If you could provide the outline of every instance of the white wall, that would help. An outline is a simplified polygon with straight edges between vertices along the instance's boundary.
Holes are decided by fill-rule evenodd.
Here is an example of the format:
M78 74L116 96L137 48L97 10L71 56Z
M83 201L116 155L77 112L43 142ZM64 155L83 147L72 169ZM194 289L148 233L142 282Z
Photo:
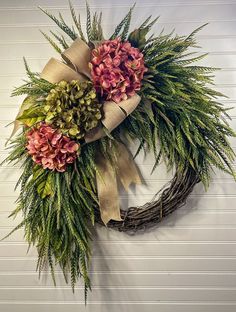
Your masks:
M101 312L135 311L156 312L232 312L236 310L236 186L231 178L221 173L217 173L208 192L204 193L203 188L199 185L189 199L188 204L162 223L159 228L146 233L130 236L104 229L97 229L97 235L94 240L94 254L91 269L91 277L94 285L86 311ZM1 158L5 158L4 143L11 129L3 126L13 119L17 111L20 99L10 97L10 92L13 86L18 86L25 75L22 60L24 54L33 70L40 71L53 52L37 29L46 31L55 25L36 8L39 4L55 13L59 10L68 17L69 13L66 0L0 0L0 123L1 127L0 138ZM178 34L186 34L209 20L210 24L197 37L204 51L210 52L208 59L201 62L202 64L223 67L216 77L216 88L229 96L224 102L227 107L235 106L236 92L236 0L151 0L145 1L137 0L134 22L140 22L150 14L161 15L156 31L165 26L166 31L175 27ZM5 241L0 243L0 312L64 312L85 311L83 304L83 292L79 285L74 296L71 292L70 287L65 285L60 271L57 272L59 283L55 290L47 273L40 282L35 269L37 255L34 249L26 255L27 246L23 239L23 232L19 231ZM4 236L19 221L6 218L14 206L14 201L18 195L13 190L19 171L8 166L0 170L0 237ZM138 162L149 184L149 188L139 187L139 197L131 192L129 198L123 196L123 204L140 204L151 198L154 191L169 178L163 174L164 169L160 167L152 177L149 174L152 161L150 157L144 161L140 156ZM110 1L106 0L90 0L91 7L103 9L105 22L105 30L109 30L127 11L133 0ZM76 5L83 17L85 12L83 0L76 0ZM232 116L232 126L236 127L236 108L229 112ZM236 150L236 139L232 143Z

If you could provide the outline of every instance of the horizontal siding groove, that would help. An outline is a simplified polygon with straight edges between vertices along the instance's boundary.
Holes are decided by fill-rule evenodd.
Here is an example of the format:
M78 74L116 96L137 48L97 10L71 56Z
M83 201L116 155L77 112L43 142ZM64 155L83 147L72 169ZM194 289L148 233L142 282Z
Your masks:
M122 274L126 275L127 274L131 274L130 270L125 271L113 270L106 271L98 270L94 270L92 271L88 271L89 275L92 276L96 274L98 274L103 275L108 273L112 275L114 274L118 275ZM170 275L183 274L187 276L190 275L199 275L199 271L201 276L202 275L201 271L197 270L185 270L181 271L177 270L171 270L173 269L169 270L167 270L169 271L163 274ZM209 274L215 275L219 273L219 275L224 275L224 273L228 273L226 275L230 276L235 273L235 271L229 270L221 270L223 271L217 270L206 270L203 272L207 273L204 275L211 275ZM157 275L162 274L163 270L150 271L150 270L145 271L139 270L137 271L133 270L131 271L135 274L132 275L140 274L144 275L148 274L153 275L151 274L155 274ZM50 270L45 270L41 273L41 277L44 272L44 276L47 277L51 278L50 273L51 275ZM20 271L23 275L27 275L27 273L28 273L32 274L36 272L32 270L27 270L23 271ZM55 269L54 271L57 276L61 275L61 270L59 269ZM36 266L36 260L35 262L35 268ZM14 273L19 272L19 271L14 271L16 272ZM40 282L40 277L39 280Z
M139 4L141 3L136 3L136 8L156 7L183 6L198 6L219 5L235 5L235 1L226 1L220 0L222 1L198 1L200 2L194 1L185 2L183 1L178 1L167 3L169 2L150 3L146 2L145 5ZM15 7L7 6L1 6L0 11L38 11L38 7L36 6L17 6L19 7L13 6ZM53 5L44 5L43 8L47 10L68 10L68 6L64 5L57 6ZM99 10L106 9L110 9L111 7L110 5L106 5L102 4L98 6L91 3L89 7L93 10L101 9ZM127 4L122 3L122 4L115 3L111 5L114 9L119 8L129 8L130 6L131 5ZM84 9L85 7L83 4L79 5L74 1L72 1L74 9ZM132 1L127 1L128 4L128 2L133 3Z
M236 55L236 51L210 51L212 52L204 51L196 50L196 52L200 53L204 53L202 54L207 53L208 53L208 56L215 55L213 56L217 55L224 56L230 55L234 55L232 56Z
M188 214L195 215L202 215L200 216L209 215L228 215L226 214L233 216L231 215L236 214L236 208L226 209L222 209L204 208L200 209L194 208L186 208L182 207L178 212L175 212L175 215L179 217L179 216ZM3 215L7 214L11 215L9 214L14 210L12 209L6 209L8 210L1 209L0 213L0 217L2 213ZM122 197L125 199L127 198ZM127 197L128 200L129 197ZM1 204L4 205L4 204L5 203ZM0 227L1 229L1 225ZM1 241L0 243L1 245Z
M208 226L210 225L204 226L200 225L190 226L182 226L174 225L167 226L162 224L158 224L160 225L156 227L159 229L164 230L206 230L236 230L236 226L228 225L230 226L222 225L217 225ZM0 230L6 230L12 231L10 230L14 229L14 226L0 226ZM101 242L106 241L111 241L113 240L109 238L108 240L104 239L100 240L96 240ZM232 242L236 242L236 238L235 240L229 240ZM134 234L130 234L131 238L133 235ZM157 241L158 239L158 234L156 234L157 236ZM141 232L137 234L144 233L142 232ZM145 240L148 241L149 241L149 239ZM219 242L222 242L221 239ZM222 240L224 241L223 242L228 242L226 241ZM125 235L126 235L126 234L122 233ZM129 237L129 234L127 234L128 235Z
M209 40L212 39L235 39L236 37L236 35L226 35L228 34L222 35L216 35L218 34L210 35L200 35L200 34L196 36L196 38L201 39L206 39L204 40L209 39Z
M236 68L231 67L233 68L225 68L221 67L220 70L221 71L227 72L236 71ZM231 101L233 102L233 100L228 100L228 102ZM221 102L223 102L222 99Z
M184 241L184 240L172 242L166 242L154 240L142 241L144 240L138 240L134 241L130 240L130 242L128 239L124 241L120 240L119 241L109 240L110 241L102 240L97 240L97 242L108 245L121 245L119 244L126 245L130 245L130 244L134 245L138 245L142 244L147 245L231 245L236 246L236 241L230 241L232 242L226 241L225 242L219 241L193 241L195 242L189 241ZM9 246L7 245L14 246L28 246L28 243L24 241L18 242L8 242L0 241L0 246Z
M216 56L218 55L222 56L232 55L232 56L236 55L236 51L212 51L210 52L202 50L195 50L196 54L202 54L207 53L209 57L210 56L212 55ZM0 61L21 61L23 62L22 58L1 58ZM27 55L27 60L45 60L49 59L45 57L40 57L36 58L28 56ZM222 70L229 71L233 71L236 69L234 68L227 68ZM1 74L0 77L4 77L8 76L7 74ZM38 43L40 46L45 43ZM20 73L19 75L18 73L16 77L20 77ZM47 45L48 47L48 43L44 45L46 46ZM14 75L10 74L10 77ZM23 44L26 45L28 44ZM19 44L18 42L17 44ZM53 50L52 51L53 53Z
M143 8L155 8L162 7L189 6L209 6L220 5L224 6L231 5L235 5L235 1L226 1L220 0L222 1L209 1L191 2L193 1L187 2L175 2L167 3L169 2L164 3L158 2L160 3L149 3L147 2L143 5L139 3L136 3L136 9ZM38 11L38 7L36 6L22 6L16 7L6 6L0 8L0 11ZM63 10L68 11L68 6L56 6L44 5L43 8L47 10L59 10L57 11ZM101 5L97 6L91 3L89 7L93 10L111 9L111 5ZM112 3L112 7L113 9L120 8L130 8L130 5L124 4ZM74 3L73 7L76 9L84 9L85 7L82 3L82 5L75 4L75 0L71 3ZM132 1L129 3L133 3Z
M9 170L20 169L20 165L10 166L12 165L5 164L5 165L3 164L4 169ZM137 160L136 163L137 164L140 166L146 168L144 167L150 168L150 173L153 165L151 164L147 164L143 163L145 164L139 163ZM4 155L4 157L8 157L7 156L9 153L9 151L5 150L1 151L0 149L0 154ZM233 167L236 167L236 164L233 164ZM231 147L234 149L236 149L236 147ZM214 177L214 173L212 176ZM165 179L163 178L163 180L167 180Z
M131 241L127 240L125 242L121 240L120 242L119 240L119 245L125 244L126 242L126 245L132 244L133 245L141 245L139 244L148 245L155 245L159 246L160 244L164 245L170 243L167 241L159 241L161 240L154 241L149 244L149 240L136 241L130 240ZM222 244L226 245L230 245L231 244L227 241L221 240L223 241L217 241L204 240L200 241L196 241L196 245L210 245L208 244L215 245L222 245ZM20 246L28 246L28 242L27 244L24 240L20 240L22 241L7 242L7 245ZM98 240L96 241L100 244L105 244L116 245L118 241L110 239L109 241L103 240ZM195 245L189 242L192 242L190 241L182 241L175 240L177 241L172 241L172 245ZM235 241L231 241L233 246L236 244L236 239ZM0 246L2 246L2 243L0 243ZM192 257L196 257L193 254ZM225 255L229 257L231 256L229 255ZM36 248L34 247L32 246L32 248Z
M48 57L36 57L38 58L27 56L27 61L47 61L48 59ZM1 58L0 61L7 62L5 61L9 62L14 61L19 61L23 63L23 58Z
M9 23L0 24L0 28L26 28L33 27L33 28L37 27L41 27L45 28L50 27L57 27L51 22L47 23L33 23L35 24L29 23L24 23L26 24L21 23L17 23L7 24ZM205 22L202 20L173 20L172 18L171 22L169 21L162 20L158 22L157 21L158 25L171 25L186 24L190 24L195 23L202 24ZM210 19L208 18L207 22L210 24L211 23L235 23L236 21L236 19L226 20L222 19L224 20ZM103 22L104 27L105 26L109 26L114 27L116 26L116 23L110 22L112 23ZM81 23L82 27L86 27L86 23L82 22Z
M166 270L158 271L145 271L137 270L139 271L132 270L134 271L96 271L90 272L91 276L100 275L127 275L125 274L134 275L186 275L190 275L188 274L199 276L197 275L204 276L206 275L213 276L217 275L222 276L227 276L236 275L236 271L183 271L164 271ZM0 276L5 276L25 275L29 276L33 275L38 277L38 272L32 271L8 271L0 272ZM55 272L56 276L63 276L63 273L59 270ZM48 272L44 271L42 271L40 276L48 276Z
M153 165L154 164L143 164L136 161L136 163L137 165L145 167L145 166L149 166L149 167ZM0 154L4 156L6 155L6 157L9 153L8 151L4 150L5 151L0 150ZM13 167L6 165L8 164L3 164L2 167L3 168L13 169ZM21 166L18 165L14 166L14 169L20 169L20 167ZM232 149L236 151L236 146L232 146ZM227 195L223 195L226 196L231 196L229 195L225 194ZM6 139L7 139L7 137L3 138ZM218 196L218 194L215 195Z
M206 290L204 291L211 290L227 290L236 290L236 287L226 287L228 286L222 287L215 286L210 287L202 286L197 286L199 287L188 285L190 286L144 286L111 286L93 286L93 290L189 290L187 289L196 290ZM72 286L66 286L23 286L19 287L13 286L0 286L0 292L2 289L7 290L56 290L54 291L61 290L70 290ZM82 286L75 286L74 289L77 290L82 290L85 288Z
M233 177L232 177L229 175L224 178L221 178L213 175L212 177L214 180L214 182L222 184L221 183L233 182L234 181ZM154 178L145 178L145 183L147 183L147 184L151 182L151 183L158 182L168 183L170 180L171 179ZM0 183L8 183L12 184L13 183L17 183L17 180L15 179L8 179L8 181L6 181L6 177L5 176L1 179L0 177ZM122 197L120 198L129 198L130 195L125 196L121 195ZM227 210L227 209L228 208L224 209ZM235 195L236 197L236 194Z
M233 184L231 183L235 181L233 180L219 178L213 181L214 184L223 184L221 183L228 184ZM150 183L157 182L169 182L170 179L145 179L146 181ZM18 181L15 180L13 181L8 181L0 182L0 184L11 185L16 185L14 184ZM154 195L154 193L151 193L149 192L145 194L143 192L143 195L147 195L152 194ZM234 193L230 194L227 195L231 196L234 196ZM199 196L202 196L202 194L199 194ZM225 196L225 194L221 195L224 196ZM235 191L236 193L236 188ZM144 184L143 186L145 186ZM198 195L197 193L196 195ZM122 194L121 196L123 196ZM129 194L128 196L130 196ZM147 188L148 190L148 187Z
M222 84L214 84L215 87L224 88L236 88L236 84L226 84L220 83Z
M158 181L162 182L160 181L167 181L168 183L169 179L162 179L164 180L160 179L161 180L157 179L150 179L149 182L153 182L154 180L154 182ZM4 181L4 184L7 185L14 185L14 182L16 181L11 182L13 181ZM212 182L215 184L222 184L222 181L217 180L217 181ZM232 184L232 181L224 181L225 184ZM199 196L202 196L202 194L199 194ZM231 196L235 194L230 194L230 196ZM0 184L3 184L2 181ZM150 193L145 194L147 195ZM147 180L148 182L148 179ZM225 197L225 194L224 195Z
M236 193L235 195L229 194L220 195L218 194L215 195L209 194L207 192L204 194L191 194L190 193L189 198L200 198L198 197L203 198L236 198ZM122 195L121 194L121 198L124 198L125 199L129 197L129 195L126 196ZM150 194L145 194L148 195ZM143 195L145 195L144 193Z
M210 52L202 50L196 50L196 53L200 53L202 54L207 53L209 56L214 55L236 55L236 51L212 51ZM32 60L44 60L44 58L37 58L27 57L27 60L31 59ZM44 43L47 47L49 43L46 42L38 43L33 42L33 44L36 44L42 46ZM5 59L1 58L0 60L8 61L12 61L19 60L18 58L13 59ZM30 43L22 43L25 45L32 45L32 43L28 42ZM9 75L0 75L0 77L5 77ZM235 70L235 68L233 68L230 70ZM18 74L16 75L20 77L20 75ZM14 43L13 43L10 45L14 45ZM20 43L16 43L16 45L18 44ZM5 44L8 45L8 44L9 43ZM20 59L21 61L23 60L21 59ZM11 77L11 75L8 76ZM228 67L227 70L228 72ZM1 47L1 43L0 45Z
M1 42L0 41L0 46L4 46L5 45L9 46L14 45L20 45L18 44L25 45L38 45L42 46L43 45L48 46L49 44L45 39L41 41L27 41L22 39L22 40L7 41ZM198 35L197 38L200 39L213 39L211 40L220 39L218 40L225 39L234 39L236 36L236 35ZM196 51L200 51L198 52L204 53L203 50L196 49ZM215 53L222 53L222 51L215 51ZM230 51L226 51L227 54ZM209 52L209 54L211 53L213 52ZM7 60L12 60L10 59L9 59ZM207 52L206 50L205 52Z
M227 276L236 275L236 271L229 270L227 271L219 271L221 270L213 271L215 270L207 271L208 270L202 271L188 271L190 270L182 271L174 270L170 272L171 271L160 270L162 271L144 271L140 270L136 271L135 270L131 271L114 271L116 270L108 271L104 271L100 270L102 271L94 271L90 272L91 277L92 276L99 275L124 275L128 274L133 275L165 275L186 275L188 276L189 274L199 276L197 275L206 276L206 275L213 276L211 275ZM33 275L38 277L38 272L27 270L29 271L18 271L10 272L8 271L0 272L0 276L7 275L28 275ZM56 277L57 276L63 276L63 273L59 270L55 270ZM41 272L41 276L48 276L49 272L45 270Z
M150 240L145 240L139 241L129 240L123 241L121 240L120 239L118 243L117 240L111 240L96 240L97 243L102 244L117 245L115 244L123 245L121 244L131 245L129 244L136 245L141 245L139 244L149 245L195 245L191 240L181 241L176 240L174 241L169 241L159 240L153 241L149 244ZM228 245L234 245L236 244L236 240L229 243L228 241L223 241L225 240L219 241L203 240L201 241L196 241L196 245L210 245L208 244L215 245L223 245L221 244ZM20 246L28 246L28 243L23 240L19 240L21 241L7 242L7 245ZM3 243L0 243L1 247ZM1 258L5 259L5 256ZM32 248L36 248L34 247L32 246ZM161 228L158 229L161 230ZM195 257L194 254L193 257Z
M158 306L169 305L177 306L180 305L187 306L191 305L202 306L232 306L236 306L236 301L230 301L230 302L222 300L215 302L217 301L192 301L194 300L183 301L179 300L179 301L174 300L168 301L162 301L158 300L150 301L130 301L126 300L112 301L96 301L90 302L88 299L87 304L88 306L92 305L107 305L111 306L116 305L132 305L136 304L141 305L152 305L154 304ZM29 304L36 305L67 305L69 306L64 309L69 309L70 304L71 305L82 305L84 308L84 301L58 301L60 300L54 301L46 301L48 300L40 301L32 300L12 301L0 300L0 305L2 304L17 305L31 305Z
M180 212L175 212L176 217L177 216L179 216L188 214L188 213L192 215L203 215L201 216L208 215L223 215L221 214L229 215L236 214L236 208L226 209L222 209L204 208L200 209L194 208L186 208L182 207ZM9 209L7 210L1 209L0 214L10 214L13 210L14 209ZM129 198L128 196L127 199ZM1 230L1 225L0 228ZM1 246L1 241L0 244ZM231 241L230 243L232 243Z
M205 40L209 40L214 39L212 40L221 39L235 39L236 37L236 35L231 35L233 34L227 35L228 34L222 35L217 34L211 35L203 35L199 34L195 36L197 37L196 38ZM19 40L16 40L12 41L5 41L1 44L10 43L8 44L23 43L29 44L27 43L32 43L32 41ZM42 43L44 44L48 44L47 41L44 40ZM51 24L50 26L52 26Z
M170 180L168 179L159 179L161 180L157 179L147 179L147 181L152 182L160 181L160 182L164 181L168 182ZM4 185L13 185L14 187L14 184L16 181L5 181L4 180ZM218 178L218 180L214 180L213 183L216 184L222 184L222 180L221 182ZM231 179L229 182L229 180L225 181L224 179L224 184L232 184L232 183ZM0 186L1 184L2 186L3 182L0 182ZM228 195L232 196L235 194L230 194ZM199 194L199 196L202 196L202 194ZM150 193L145 194L147 195ZM213 174L212 177L214 176ZM154 195L153 192L152 194ZM218 193L217 195L219 195ZM224 195L225 197L225 194Z
M204 256L146 256L148 255L142 256L144 255L136 256L123 256L119 255L117 256L103 255L105 256L93 256L93 261L102 260L118 260L116 259L125 260L161 260L159 259L166 260L207 260L205 259L212 260L236 260L236 256L208 256L210 255ZM32 261L36 261L38 258L34 256L27 256L25 257L0 257L0 261L27 261L25 260Z

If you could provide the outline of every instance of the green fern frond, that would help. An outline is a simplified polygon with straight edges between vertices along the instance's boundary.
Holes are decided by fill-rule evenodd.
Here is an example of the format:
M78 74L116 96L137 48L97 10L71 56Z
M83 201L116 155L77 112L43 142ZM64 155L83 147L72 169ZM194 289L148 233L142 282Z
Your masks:
M123 30L120 37L121 37L121 40L124 41L127 39L127 35L128 35L130 25L132 16L132 11L134 7L134 5L129 11L129 13L128 13L126 21L124 25Z
M98 20L98 31L97 29L98 33L98 40L102 40L104 39L102 25L102 12L100 12Z
M88 40L91 41L93 40L92 35L91 17L90 8L87 1L86 2L86 12L87 18L86 25L86 29Z
M196 34L209 24L210 23L206 23L202 25L196 29L188 35L185 39L185 41L189 41L191 42L194 38Z
M115 29L114 33L111 35L110 40L114 39L118 36L119 36L120 33L122 29L127 22L130 18L130 14L131 15L133 10L135 6L135 3L129 10L129 12L127 14L121 21L117 26Z
M77 38L77 34L67 25L66 24L61 15L59 16L60 20L58 19L53 15L46 10L40 7L38 8L44 13L51 19L55 22L58 27L62 30L73 40L75 40Z
M65 39L62 35L60 36L55 33L52 31L49 32L58 40L58 41L61 45L64 50L68 48L69 48L69 44L67 43Z
M73 6L71 2L72 1L69 1L69 5L72 18L77 29L79 33L81 39L85 42L87 42L83 33L80 19L80 14L78 18L79 19L77 19L75 11Z
M152 28L152 27L157 21L160 17L161 16L157 16L157 17L145 27L149 30Z
M61 49L56 43L56 42L51 39L47 34L40 30L40 31L42 34L51 45L55 50L57 52L60 54L62 54L62 50ZM55 36L53 33L54 37L55 37Z
M148 23L150 20L152 16L151 14L140 26L139 28L140 30L145 28Z

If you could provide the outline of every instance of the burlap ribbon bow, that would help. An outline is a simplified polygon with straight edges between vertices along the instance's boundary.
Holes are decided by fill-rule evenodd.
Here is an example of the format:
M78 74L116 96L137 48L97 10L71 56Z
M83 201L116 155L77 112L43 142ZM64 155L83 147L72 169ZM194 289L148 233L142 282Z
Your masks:
M132 183L139 184L141 180L132 156L124 145L118 142L116 170L114 169L108 159L98 154L96 161L99 173L96 177L97 181L97 189L101 214L101 218L106 225L111 219L121 221L118 191L118 178L127 191L129 186ZM67 81L76 80L83 81L91 78L89 66L89 63L91 59L91 50L87 44L80 39L76 39L69 48L64 51L62 57L65 63L53 58L51 58L44 68L40 77L52 83L57 83L63 80ZM136 108L140 101L140 97L137 94L119 103L118 104L112 101L105 101L102 106L104 116L101 122L106 129L110 132L115 128ZM105 136L105 133L102 126L100 125L86 134L85 141L87 143L97 140Z

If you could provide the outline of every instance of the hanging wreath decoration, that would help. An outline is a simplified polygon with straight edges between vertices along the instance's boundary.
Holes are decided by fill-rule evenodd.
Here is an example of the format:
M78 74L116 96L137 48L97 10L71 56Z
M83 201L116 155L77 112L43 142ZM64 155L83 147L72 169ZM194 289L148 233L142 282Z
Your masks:
M61 15L59 19L42 9L68 37L51 32L55 41L45 33L44 35L49 42L62 57L62 62L52 57L40 74L32 72L25 61L26 72L29 80L22 86L14 90L13 95L27 95L16 118L11 139L12 150L6 161L16 163L21 161L23 171L18 183L21 188L17 207L10 216L23 213L23 220L14 230L24 227L26 240L32 245L36 245L38 252L38 268L39 272L49 263L54 281L54 265L59 264L66 276L70 273L73 290L78 278L83 277L85 285L85 294L91 286L88 271L88 265L90 254L91 229L95 222L120 231L128 232L151 227L182 205L197 183L202 182L207 188L214 166L236 177L231 164L235 156L227 137L236 135L227 122L228 116L224 107L217 100L223 95L209 87L213 82L213 68L191 65L206 55L192 56L188 49L196 46L195 35L203 26L186 37L160 34L156 36L148 34L157 19L151 20L151 16L146 19L139 28L129 33L129 29L133 7L119 24L109 39L104 39L101 23L101 14L91 14L87 4L87 40L82 30L80 20L76 15L74 9L70 3L71 14L76 29L67 25ZM151 201L140 207L131 207L126 211L120 210L118 188L119 182L127 190L132 183L141 184L140 175L128 147L130 141L137 142L137 154L141 151L153 153L155 157L154 171L162 158L169 170L175 169L175 176L162 191L158 199ZM12 137L21 126L22 131L13 140Z

